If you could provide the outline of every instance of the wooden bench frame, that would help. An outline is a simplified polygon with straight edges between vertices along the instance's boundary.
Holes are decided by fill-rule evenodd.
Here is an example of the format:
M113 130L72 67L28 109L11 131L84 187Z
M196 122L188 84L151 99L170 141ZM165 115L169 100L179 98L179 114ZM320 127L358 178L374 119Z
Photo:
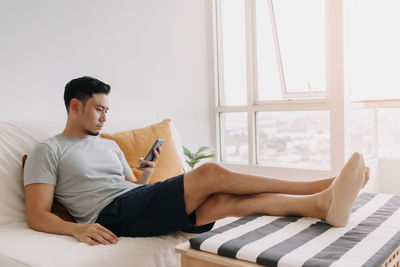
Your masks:
M181 244L176 247L176 252L181 253L181 267L225 267L229 266L236 267L261 267L258 264L238 259L234 259L227 257L220 256L216 254L211 253L193 249L190 248L189 242L184 242L186 243ZM381 267L400 267L400 244L395 250L388 258L385 262Z

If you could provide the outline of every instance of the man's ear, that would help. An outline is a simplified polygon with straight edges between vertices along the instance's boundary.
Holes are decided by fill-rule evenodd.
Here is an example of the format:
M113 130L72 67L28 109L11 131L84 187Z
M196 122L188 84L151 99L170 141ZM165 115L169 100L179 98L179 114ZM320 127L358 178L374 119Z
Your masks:
M76 113L80 110L82 106L82 102L77 99L78 98L73 98L72 100L71 98L70 104L70 108L69 106L70 112Z

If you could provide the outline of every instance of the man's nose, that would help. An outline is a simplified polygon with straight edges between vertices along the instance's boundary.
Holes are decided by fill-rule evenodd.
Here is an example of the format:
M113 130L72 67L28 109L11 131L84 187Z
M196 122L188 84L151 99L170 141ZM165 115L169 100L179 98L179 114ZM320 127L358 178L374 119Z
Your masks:
M104 113L103 112L101 118L100 116L100 121L103 122L107 121L106 120L106 114Z

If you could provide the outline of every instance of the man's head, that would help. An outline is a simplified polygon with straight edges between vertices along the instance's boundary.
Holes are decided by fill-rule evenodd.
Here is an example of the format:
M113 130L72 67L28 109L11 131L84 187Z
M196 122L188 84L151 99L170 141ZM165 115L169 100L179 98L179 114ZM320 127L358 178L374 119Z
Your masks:
M91 77L87 76L71 80L65 87L64 96L64 100L68 115L69 120L74 124L74 130L78 131L87 135L98 135L106 119L106 114L108 110L108 101L107 96L110 91L110 86L99 80Z
M64 96L64 100L67 111L69 114L70 103L73 98L75 98L82 102L83 105L85 105L87 100L92 97L93 94L102 93L108 95L111 89L109 85L97 79L87 76L74 79L67 83L65 87Z

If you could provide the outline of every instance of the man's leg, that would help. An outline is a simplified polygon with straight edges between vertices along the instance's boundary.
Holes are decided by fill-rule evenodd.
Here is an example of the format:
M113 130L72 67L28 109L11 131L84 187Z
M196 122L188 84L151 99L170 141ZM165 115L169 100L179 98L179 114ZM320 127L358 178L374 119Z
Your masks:
M273 215L297 215L324 218L328 217L332 224L339 226L347 221L352 205L365 179L366 169L361 154L355 153L343 168L337 179L332 183L333 178L316 182L295 182L249 175L231 172L214 164L208 164L185 175L184 183L185 191L184 196L187 214L197 210L199 223L210 219L203 219L202 214L207 214L208 207L212 208L208 212L212 218L213 209L218 210L217 205L212 205L216 198L226 200L219 212L222 217L239 215L240 216L255 213L263 213ZM279 194L312 194L323 190L323 192L307 196L285 196ZM225 195L211 197L219 193L225 193ZM310 214L311 210L319 212ZM234 196L236 195L249 195L247 196Z
M335 178L329 178L313 181L293 181L252 175L230 171L214 163L206 163L190 172L186 173L184 177L185 199L186 207L188 214L195 210L199 205L212 195L216 193L224 193L240 195L245 195L261 193L278 193L283 194L306 195L320 192L329 187Z
M253 214L264 214L276 216L301 216L319 218L325 218L328 210L332 194L327 189L325 191L311 195L299 196L270 193L262 193L250 195L238 195L219 193L213 195L201 204L196 210L196 225L202 225L230 216L241 217Z

